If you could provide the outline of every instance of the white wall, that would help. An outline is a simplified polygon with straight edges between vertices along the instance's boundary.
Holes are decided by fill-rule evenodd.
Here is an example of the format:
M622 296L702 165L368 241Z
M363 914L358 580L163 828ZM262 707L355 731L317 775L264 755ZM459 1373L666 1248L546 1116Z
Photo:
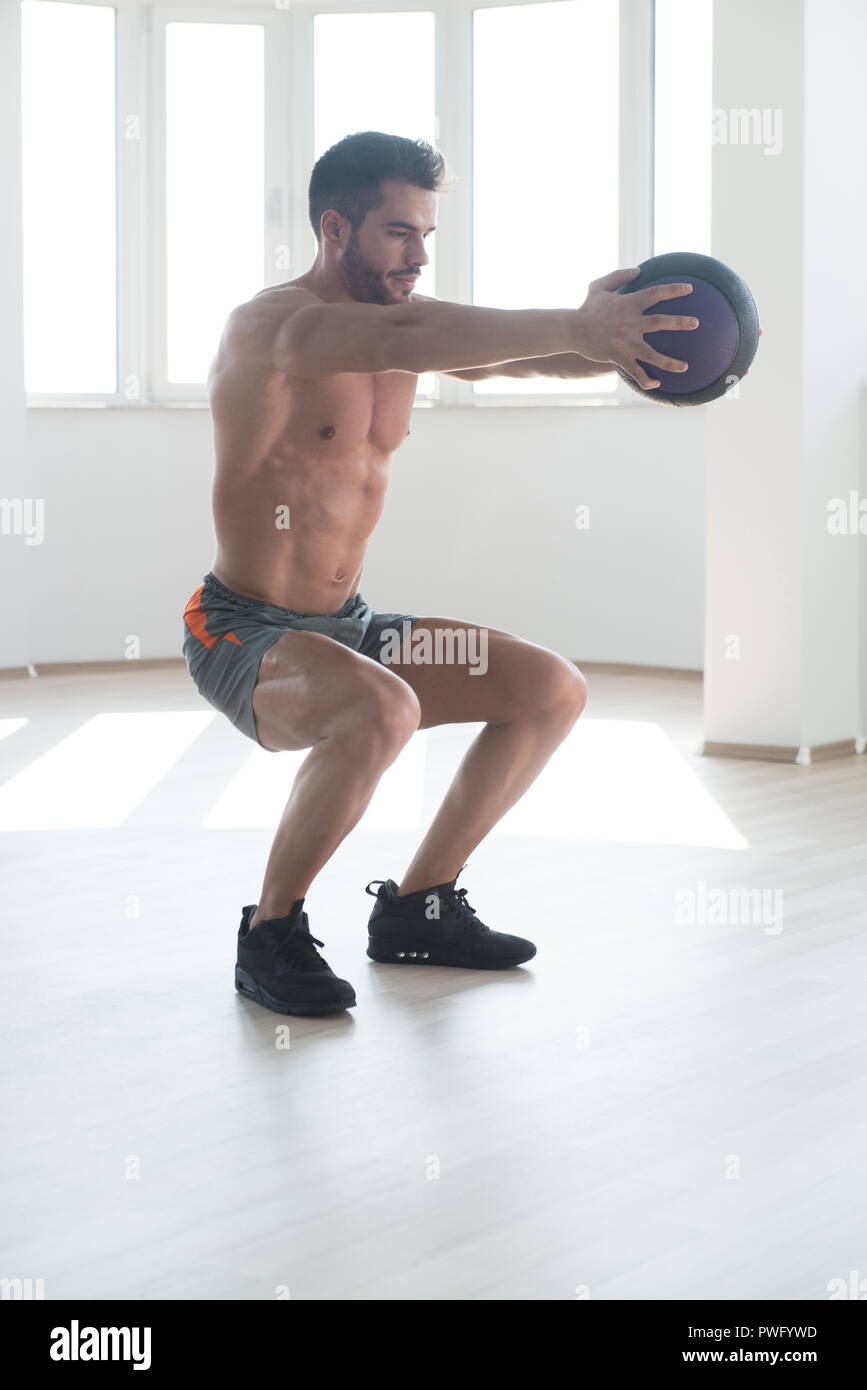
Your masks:
M631 409L493 409L414 413L411 438L395 461L387 528L375 537L365 580L366 597L384 608L408 599L411 610L431 616L463 617L505 628L580 660L628 662L699 669L702 643L704 466L707 410L677 410L658 405ZM589 507L589 528L576 529L576 506Z

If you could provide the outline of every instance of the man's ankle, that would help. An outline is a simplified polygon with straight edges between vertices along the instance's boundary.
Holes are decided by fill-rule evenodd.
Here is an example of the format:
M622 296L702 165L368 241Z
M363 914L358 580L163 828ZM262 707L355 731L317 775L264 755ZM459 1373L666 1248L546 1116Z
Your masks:
M424 883L415 877L405 879L397 888L397 896L406 897L424 891L431 891L433 888L454 881L446 877L436 878L428 878Z
M273 904L259 904L249 925L250 931L263 921L279 920L300 911L304 901L303 897L295 900L287 907L284 902Z
M401 897L406 897L416 892L421 891L425 885L418 885L412 880L407 880L406 884L402 883L397 886L396 891L396 896Z
M415 892L423 892L428 891L431 887L431 883L420 883L414 878L407 878L406 885L402 884L397 885L397 897L402 898L411 898ZM445 883L445 878L440 878L440 883Z

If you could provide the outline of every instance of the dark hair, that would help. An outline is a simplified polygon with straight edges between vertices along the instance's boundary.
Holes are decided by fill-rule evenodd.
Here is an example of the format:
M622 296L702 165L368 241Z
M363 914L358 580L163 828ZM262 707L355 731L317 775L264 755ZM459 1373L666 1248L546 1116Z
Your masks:
M355 233L369 212L381 206L385 198L379 186L384 179L400 180L433 192L449 191L444 186L448 171L444 156L427 142L373 131L350 134L327 150L315 163L311 176L308 195L309 216L318 244L321 240L320 226L322 214L332 208L348 219Z

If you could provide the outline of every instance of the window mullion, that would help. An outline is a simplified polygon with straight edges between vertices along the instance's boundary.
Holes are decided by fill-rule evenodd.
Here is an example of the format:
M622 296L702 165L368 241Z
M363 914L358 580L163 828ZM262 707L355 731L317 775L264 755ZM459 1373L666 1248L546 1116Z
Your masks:
M295 278L306 270L313 255L313 232L310 225L306 194L305 170L308 178L314 163L314 86L313 82L314 52L313 42L314 24L312 9L292 5L289 11L291 78L290 104L291 114L291 141L289 150L291 199L290 218L290 267L283 279Z
M150 400L156 404L165 404L169 395L167 375L167 265L166 242L167 230L166 89L165 26L170 12L154 5L146 10L146 38L148 85L147 201L147 287L144 331L148 346L147 375Z
M438 218L437 243L437 298L468 304L472 303L472 257L473 219L472 184L472 7L440 2L436 15L436 106L438 122L437 147L444 151L455 180L452 190L441 198L446 213ZM472 383L440 375L437 380L437 400L444 406L473 404Z
M650 255L652 248L653 69L652 36L652 0L620 0L620 181L620 264L627 267Z
M653 246L653 0L620 0L620 265L634 265L649 256Z
M117 153L117 354L118 388L112 404L135 407L145 404L148 398L142 335L143 263L146 245L142 218L147 120L143 106L145 94L142 30L135 7L121 3L116 9L116 131Z
M291 8L277 7L273 15L265 23L265 274L265 285L281 284L294 275L291 224L291 101L290 92L291 70Z
M654 147L653 110L653 0L620 0L619 191L619 265L624 268L634 266L653 253L653 151ZM615 399L635 404L634 392L618 377Z

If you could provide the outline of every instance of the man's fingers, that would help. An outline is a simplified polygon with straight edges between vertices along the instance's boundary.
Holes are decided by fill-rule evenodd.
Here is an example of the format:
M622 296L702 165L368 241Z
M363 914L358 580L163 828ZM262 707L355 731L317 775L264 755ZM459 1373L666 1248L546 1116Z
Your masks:
M693 292L693 286L688 283L672 283L650 287L644 290L636 291L634 296L645 308L659 302L690 294Z
M672 315L659 314L650 316L643 316L642 333L653 331L662 331L670 329L679 330L693 330L699 325L700 319L683 317Z
M613 291L635 278L639 272L639 267L624 269L619 269L590 282L590 287L603 290Z
M640 386L645 389L655 389L660 385L660 381L650 378L637 360L627 360L622 363L618 363L637 383Z
M646 389L659 386L660 382L650 376L641 364L646 363L651 367L660 368L670 372L680 374L688 369L688 363L672 358L661 355L648 347L646 351L641 352L641 362L637 359L627 359L623 362L616 364L621 366L642 386Z
M642 352L642 360L647 362L651 365L673 372L682 372L688 369L688 363L662 355L647 345L647 350Z

